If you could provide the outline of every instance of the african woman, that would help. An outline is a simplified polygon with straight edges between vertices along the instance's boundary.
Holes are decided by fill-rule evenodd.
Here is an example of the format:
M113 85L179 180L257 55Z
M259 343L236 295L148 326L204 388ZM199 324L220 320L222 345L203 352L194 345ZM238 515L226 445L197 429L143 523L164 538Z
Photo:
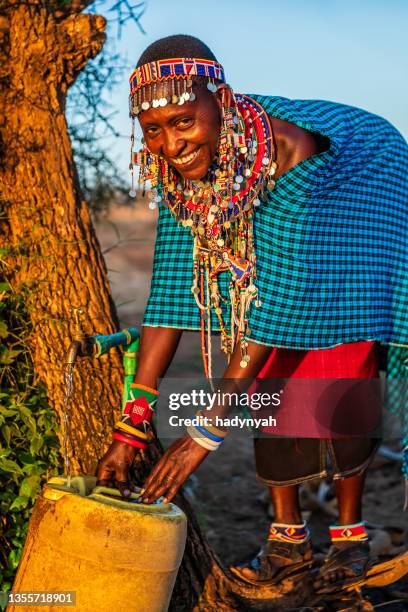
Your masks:
M377 344L400 345L407 342L407 309L403 280L406 269L406 172L408 147L400 135L385 119L355 108L329 102L289 100L285 98L235 94L226 83L223 69L209 48L196 38L177 34L153 43L142 55L131 78L130 114L140 122L145 146L133 158L140 167L140 181L149 180L152 186L150 207L160 206L151 291L143 324L138 372L121 421L116 424L111 447L98 464L98 482L117 486L126 494L129 489L129 469L139 449L147 446L145 426L154 411L158 395L157 386L175 354L183 329L201 331L205 374L211 379L211 332L220 333L222 350L229 356L223 380L326 378L375 380L378 376ZM256 477L268 487L274 510L274 520L261 553L247 566L233 568L235 575L245 582L273 584L313 564L311 537L299 507L298 490L302 482L331 474L335 483L339 512L337 524L330 527L331 547L315 584L322 591L360 580L369 566L368 537L362 517L362 496L366 470L379 443L375 438L306 434L294 437L258 437L255 441ZM152 503L162 496L170 501L201 462L223 442L228 432L213 425L191 427L165 451L144 484L143 503ZM294 393L286 408L299 416L315 410ZM376 401L367 390L363 399L352 398L353 411L371 411L362 404Z

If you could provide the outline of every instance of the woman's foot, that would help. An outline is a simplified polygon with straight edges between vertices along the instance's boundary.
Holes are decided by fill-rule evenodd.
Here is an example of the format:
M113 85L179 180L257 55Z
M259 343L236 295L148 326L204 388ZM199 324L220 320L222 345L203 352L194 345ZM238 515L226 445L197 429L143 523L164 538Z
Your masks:
M332 540L332 545L324 562L319 571L314 587L319 593L325 593L335 591L347 586L356 585L361 582L365 578L367 571L371 564L370 555L370 549L364 523L360 522L353 525L330 527L330 531Z
M252 584L275 584L281 580L309 567L313 564L312 548L306 523L293 525L289 524L273 523L271 526L268 539L261 551L249 564L230 568L232 573L237 577Z
M290 576L311 567L313 563L312 548L310 540L302 544L282 542L269 539L256 558L251 561L248 565L233 567L230 568L231 572L237 577L252 584L268 584L273 585Z

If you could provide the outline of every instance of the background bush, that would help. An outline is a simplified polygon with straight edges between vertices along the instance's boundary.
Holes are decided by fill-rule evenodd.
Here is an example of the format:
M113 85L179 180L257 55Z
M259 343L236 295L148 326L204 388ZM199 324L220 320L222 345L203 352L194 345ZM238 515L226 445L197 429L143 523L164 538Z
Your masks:
M8 284L4 282L0 284L0 591L9 590L21 555L29 519L36 496L42 484L49 478L62 470L62 463L57 435L58 426L54 412L48 404L44 387L36 379L33 373L31 357L25 341L29 330L26 323L28 319L25 309L24 291L14 292Z

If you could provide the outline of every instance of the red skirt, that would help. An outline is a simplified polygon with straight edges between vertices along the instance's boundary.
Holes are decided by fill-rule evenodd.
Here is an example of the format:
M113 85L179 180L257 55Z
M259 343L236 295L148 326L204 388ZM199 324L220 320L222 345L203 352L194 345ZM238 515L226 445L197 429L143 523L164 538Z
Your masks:
M274 349L258 375L256 388L252 389L257 393L279 391L280 405L272 410L276 425L262 427L255 442L255 455L258 478L267 485L279 485L294 484L310 479L326 475L332 470L334 478L340 478L360 472L367 466L379 442L379 426L381 418L381 406L379 388L378 354L376 342L354 342L323 350L312 350ZM262 410L253 416L264 417L268 411Z
M304 351L288 349L274 349L258 376L257 391L265 390L270 386L278 391L281 403L274 413L277 426L263 428L263 431L277 435L312 438L343 437L347 435L369 435L378 423L378 358L376 342L357 342L337 346L329 349Z
M340 345L329 349L315 350L273 349L269 358L259 373L258 378L341 378L373 378L378 377L378 360L376 342L354 342Z

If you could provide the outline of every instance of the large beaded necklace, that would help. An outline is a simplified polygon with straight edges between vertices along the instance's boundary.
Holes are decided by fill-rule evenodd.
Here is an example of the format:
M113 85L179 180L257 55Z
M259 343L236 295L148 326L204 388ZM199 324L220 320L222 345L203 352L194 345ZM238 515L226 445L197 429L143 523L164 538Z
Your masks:
M167 206L176 219L185 227L189 228L194 238L192 292L200 312L203 362L206 376L212 378L211 341L211 309L215 312L221 332L221 348L229 358L238 342L241 353L240 367L246 368L250 359L247 351L249 334L248 321L249 308L254 300L256 308L261 306L255 281L256 275L256 260L253 236L253 211L266 199L266 190L272 190L275 185L274 176L277 167L276 154L270 121L264 109L254 100L248 96L237 94L233 99L233 106L223 109L222 124L217 155L205 178L197 182L182 178L163 158L154 155L144 149L135 155L134 162L140 166L139 184L149 180L151 184L149 208L155 208L159 202ZM228 299L220 293L218 282L218 274L227 270L231 274ZM223 310L228 305L230 310L227 324Z

